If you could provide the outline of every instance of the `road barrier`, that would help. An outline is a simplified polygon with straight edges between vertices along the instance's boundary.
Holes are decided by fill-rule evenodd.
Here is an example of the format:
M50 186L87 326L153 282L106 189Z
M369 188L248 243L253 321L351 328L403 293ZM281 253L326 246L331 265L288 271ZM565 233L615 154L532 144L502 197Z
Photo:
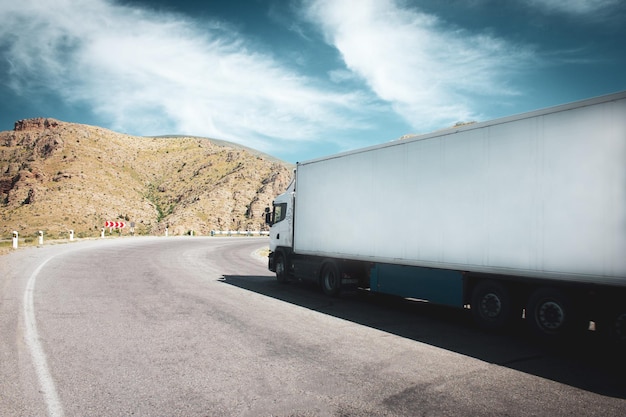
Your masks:
M269 236L269 231L258 231L260 230L253 231L247 230L243 231L239 230L210 230L210 236L238 236L242 237L263 236ZM14 249L18 249L20 236L18 231L12 231L12 238L11 247ZM37 239L37 246L41 248L44 244L44 231L41 230L36 233ZM68 240L72 242L75 240L75 234L74 230L68 230ZM32 237L22 238L22 243L29 245L34 243ZM104 227L100 229L100 238L106 238L106 230ZM194 230L188 230L187 235L192 236L196 236L197 234ZM0 248L4 243L8 244L8 240L0 238ZM165 228L165 236L169 236L169 228ZM54 238L51 240L56 241L63 240L58 238Z
M227 230L229 231L215 230L211 230L211 236L221 235L232 236L269 236L269 231L238 231L240 230L235 231Z
M27 236L25 237L20 235L19 231L12 231L11 246L12 249L18 249L22 244L26 246L32 245L35 240L31 237ZM42 247L44 244L44 231L40 230L36 234L37 247ZM69 241L74 241L74 230L69 230ZM0 247L3 247L5 242L8 242L8 240L0 238ZM61 238L52 239L55 241L64 240ZM20 239L23 241L20 243Z

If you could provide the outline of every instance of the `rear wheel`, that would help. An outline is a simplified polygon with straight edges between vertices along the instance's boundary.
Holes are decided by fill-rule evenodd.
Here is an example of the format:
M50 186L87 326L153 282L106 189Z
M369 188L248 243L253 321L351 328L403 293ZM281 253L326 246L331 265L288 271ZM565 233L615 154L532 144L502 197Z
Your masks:
M626 311L622 311L614 314L611 322L610 335L612 341L617 343L621 346L626 346Z
M601 333L612 343L616 344L621 347L626 347L626 310L616 308L612 308L597 325Z
M507 288L499 282L490 280L479 281L472 293L472 299L471 310L475 321L480 327L490 330L497 330L502 328L510 322L512 315L511 297Z
M340 272L338 267L335 263L331 262L324 266L322 272L320 280L321 285L323 292L327 295L332 296L336 296L340 294L341 288L341 279Z
M570 298L560 290L548 288L540 288L533 293L529 299L526 311L526 318L531 329L534 333L542 337L555 338L571 334L585 326L578 318Z

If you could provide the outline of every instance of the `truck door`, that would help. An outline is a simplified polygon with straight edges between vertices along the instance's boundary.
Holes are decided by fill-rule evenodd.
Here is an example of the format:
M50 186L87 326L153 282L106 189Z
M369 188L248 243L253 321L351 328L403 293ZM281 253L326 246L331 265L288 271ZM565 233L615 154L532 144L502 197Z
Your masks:
M270 250L274 252L277 247L286 247L291 248L293 243L293 235L292 231L293 217L293 205L285 201L275 201L273 207L273 224L270 230Z

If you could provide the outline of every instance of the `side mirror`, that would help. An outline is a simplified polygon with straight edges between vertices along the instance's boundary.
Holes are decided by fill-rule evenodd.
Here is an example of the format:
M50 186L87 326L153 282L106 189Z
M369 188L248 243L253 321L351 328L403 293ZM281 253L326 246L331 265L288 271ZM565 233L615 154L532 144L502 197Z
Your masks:
M269 207L266 207L265 210L265 222L266 224L271 226L273 222L272 221L272 214Z

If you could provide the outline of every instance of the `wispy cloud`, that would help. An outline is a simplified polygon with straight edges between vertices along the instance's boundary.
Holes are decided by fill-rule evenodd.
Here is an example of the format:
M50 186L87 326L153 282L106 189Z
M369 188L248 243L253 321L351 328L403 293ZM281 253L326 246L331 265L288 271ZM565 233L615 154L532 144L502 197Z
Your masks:
M4 24L0 27L0 50L11 69L5 82L25 94L41 91L51 92L76 105L84 105L103 119L109 120L112 128L136 134L180 133L210 136L243 143L264 150L271 150L272 142L317 140L321 126L330 129L356 129L369 103L360 92L340 93L322 85L316 80L294 72L271 56L250 50L245 39L223 22L216 21L200 22L175 14L165 14L102 0L57 0L53 6L42 1L23 0L19 2L1 2L0 9Z
M621 0L524 0L529 4L540 8L548 12L554 13L553 12L570 14L575 15L587 15L599 12L603 12L619 4Z
M337 48L348 68L362 78L376 95L392 104L396 111L415 127L441 127L442 123L473 119L477 117L473 110L475 104L468 101L467 97L484 97L515 95L519 93L507 80L525 66L536 64L538 60L531 49L513 44L485 33L473 33L450 25L434 16L406 6L404 2L393 0L361 0L357 8L351 0L313 0L307 2L306 17L321 29L328 43Z

